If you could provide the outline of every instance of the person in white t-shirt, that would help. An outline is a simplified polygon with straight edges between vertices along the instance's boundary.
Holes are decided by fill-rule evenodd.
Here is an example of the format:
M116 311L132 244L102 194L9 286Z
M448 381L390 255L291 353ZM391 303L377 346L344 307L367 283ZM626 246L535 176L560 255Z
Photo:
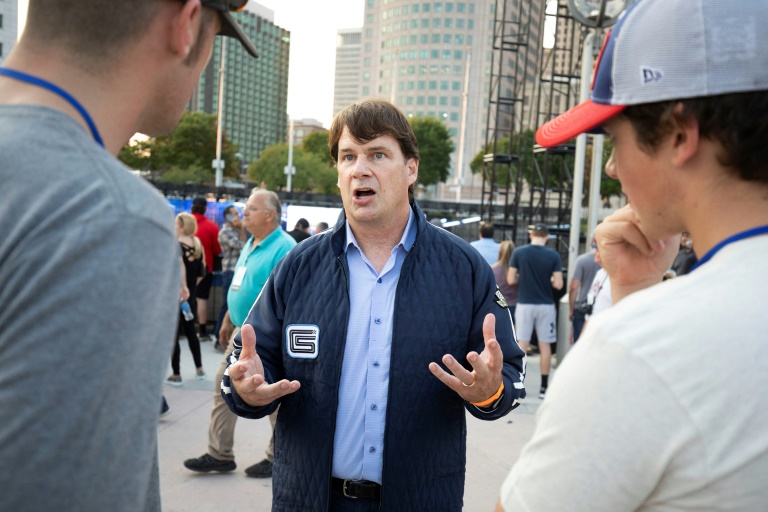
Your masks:
M737 7L729 0L638 0L623 14L608 36L596 69L592 98L541 127L535 136L540 145L552 148L581 133L602 128L615 147L605 173L619 180L630 204L609 217L597 228L598 247L616 305L593 318L557 373L538 412L536 430L502 486L497 511L765 511L768 500L768 393L766 342L765 285L768 281L768 151L768 32L761 21L768 20L768 1L744 0ZM690 232L702 257L689 274L662 283L662 276L674 259L682 231Z

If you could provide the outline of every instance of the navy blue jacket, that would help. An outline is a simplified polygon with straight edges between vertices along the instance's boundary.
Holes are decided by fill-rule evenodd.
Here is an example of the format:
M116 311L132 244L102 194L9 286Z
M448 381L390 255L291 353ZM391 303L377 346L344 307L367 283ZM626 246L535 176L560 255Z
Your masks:
M510 313L497 288L491 267L467 242L427 222L417 205L413 205L418 232L413 246L404 260L396 292L383 461L381 511L462 511L466 455L466 411L483 420L495 420L505 415L523 399L524 354L515 341ZM348 269L344 251L346 218L343 212L333 230L309 238L294 248L275 268L245 322L255 327L258 353L264 366L266 381L272 383L285 378L301 382L301 389L265 407L250 407L236 393L225 373L221 393L233 412L246 418L260 418L280 407L275 433L275 457L273 469L273 512L326 512L329 502L335 423L346 331L349 318ZM496 314L496 335L504 355L503 379L506 391L496 409L486 412L468 403L432 375L427 366L449 352L468 369L467 352L484 350L482 326L486 313ZM307 333L290 325L316 326L320 336L315 343L311 326ZM241 343L239 335L234 340L236 349L227 363L233 364L239 356ZM314 351L316 358L300 357Z

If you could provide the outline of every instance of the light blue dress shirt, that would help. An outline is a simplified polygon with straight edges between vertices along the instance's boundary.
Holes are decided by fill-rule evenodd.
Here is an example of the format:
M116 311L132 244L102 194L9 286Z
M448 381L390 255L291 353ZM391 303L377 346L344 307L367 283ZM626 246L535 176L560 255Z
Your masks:
M498 259L500 244L493 239L489 238L482 238L471 242L471 244L484 258L492 266Z
M402 265L416 238L416 227L412 210L400 243L394 247L381 273L377 272L361 250L347 222L346 227L346 254L349 270L350 313L341 376L334 442L332 477L344 479L362 479L381 483L385 425L388 395L390 362L395 295Z

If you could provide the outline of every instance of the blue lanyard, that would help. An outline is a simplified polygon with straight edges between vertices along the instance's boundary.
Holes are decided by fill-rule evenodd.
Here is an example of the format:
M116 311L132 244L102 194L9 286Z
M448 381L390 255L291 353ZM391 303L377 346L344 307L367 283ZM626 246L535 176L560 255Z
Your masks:
M704 255L691 269L689 273L706 263L720 250L724 247L732 243L748 238L765 234L768 234L768 225L763 225L733 235L717 244Z
M4 76L37 86L47 90L59 96L76 109L88 125L94 139L100 146L104 147L104 143L96 126L91 117L83 106L70 94L61 88L54 84L41 78L28 74L7 68L0 67L0 75Z

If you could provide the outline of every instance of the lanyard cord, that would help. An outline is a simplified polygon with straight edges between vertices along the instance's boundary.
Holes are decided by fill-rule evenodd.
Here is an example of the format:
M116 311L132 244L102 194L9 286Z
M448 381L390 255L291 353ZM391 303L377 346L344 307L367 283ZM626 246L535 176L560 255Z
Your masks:
M104 143L96 126L88 112L71 94L54 84L41 78L35 76L7 68L0 67L0 75L4 76L37 86L47 90L57 95L66 101L74 108L78 111L87 124L95 141L104 148Z
M711 249L693 266L689 272L690 273L707 262L720 250L724 247L732 243L748 238L765 234L768 234L768 225L763 225L744 231L735 234L717 244Z

